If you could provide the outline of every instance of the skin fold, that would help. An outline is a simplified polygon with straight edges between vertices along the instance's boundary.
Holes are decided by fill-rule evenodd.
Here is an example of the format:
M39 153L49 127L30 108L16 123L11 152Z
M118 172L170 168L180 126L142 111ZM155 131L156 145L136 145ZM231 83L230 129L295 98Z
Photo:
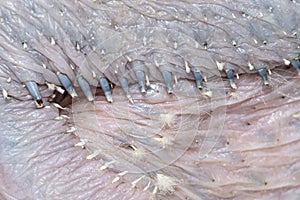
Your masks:
M0 99L0 175L0 199L300 199L300 134L300 81L296 65L290 63L299 59L299 1L217 1L213 3L205 1L99 1L26 1L12 0L1 3L0 12L0 87L3 95ZM36 84L42 98L38 101L29 93L28 82ZM90 87L83 89L78 77L83 78ZM65 75L71 82L62 81L60 74ZM128 91L122 86L122 80L128 82ZM195 81L197 71L200 75L199 84ZM38 109L36 103L42 101L43 108ZM85 91L91 92L92 97L87 99Z

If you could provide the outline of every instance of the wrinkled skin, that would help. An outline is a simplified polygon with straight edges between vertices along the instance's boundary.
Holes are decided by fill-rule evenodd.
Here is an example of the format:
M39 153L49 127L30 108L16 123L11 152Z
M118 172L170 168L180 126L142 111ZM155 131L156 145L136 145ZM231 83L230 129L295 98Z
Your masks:
M299 53L299 38L292 33L299 31L299 2L270 1L263 3L253 1L202 3L190 1L166 3L150 2L146 5L128 1L119 2L109 1L100 3L90 1L40 2L36 5L29 1L1 2L1 49L0 82L3 96L0 100L1 113L0 118L0 168L0 199L300 199L300 193L300 89L300 79L295 68L284 66L282 59L295 59ZM68 74L80 96L70 100L70 96L55 99L66 109L59 109L51 98L54 91L47 88L46 82L61 85L55 74L56 70ZM144 61L144 69L149 75L151 81L146 93L142 95L134 75L136 68L124 67L133 60ZM99 76L104 75L115 85L112 90L114 102L109 105L97 84L97 79L93 78L92 70ZM26 81L37 81L45 106L41 109L37 109L29 93L22 85ZM224 72L216 67L217 62L231 63L235 72L240 74L240 78L236 80L237 90L230 88ZM95 102L88 102L80 90L74 77L81 73L93 87ZM184 60L188 62L191 69L198 68L208 79L203 90L197 89L192 73L186 73ZM178 82L173 84L173 94L168 94L159 70L165 67L177 76ZM130 85L130 92L135 104L128 101L118 82L120 75L126 76ZM269 77L270 86L265 86L256 71L261 68L271 68L273 73ZM76 50L75 41L83 48ZM56 43L51 45L51 37L55 38ZM253 65L254 69L249 68L248 61ZM213 94L207 96L207 89ZM76 66L74 71L69 65ZM238 44L233 46L233 40Z

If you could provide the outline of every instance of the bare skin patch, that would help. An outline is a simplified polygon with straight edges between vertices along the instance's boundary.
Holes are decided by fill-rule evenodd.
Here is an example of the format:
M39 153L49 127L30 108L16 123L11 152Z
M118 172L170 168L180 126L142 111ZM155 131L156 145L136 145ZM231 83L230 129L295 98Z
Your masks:
M297 133L299 126L299 79L297 74L299 70L298 23L298 3L293 1L255 2L163 2L123 2L17 1L1 3L1 67L2 112L0 121L3 128L1 139L3 186L8 184L12 187L4 187L5 195L10 197L36 199L47 197L51 198L114 199L156 199L170 198L185 199L252 198L256 196L263 198L296 198L299 187L299 160L297 154L299 150L299 138ZM45 107L37 111L36 105Z

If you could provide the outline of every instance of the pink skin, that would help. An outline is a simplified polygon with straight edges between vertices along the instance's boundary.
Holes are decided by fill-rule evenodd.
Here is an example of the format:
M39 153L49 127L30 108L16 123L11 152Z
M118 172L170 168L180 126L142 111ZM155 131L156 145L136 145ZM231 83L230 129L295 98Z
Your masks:
M124 165L110 165L107 169L99 170L113 155L115 159L126 159L121 156L122 149L128 153L135 152L131 149L120 147L118 137L127 142L129 136L125 134L120 135L115 129L126 127L126 123L149 122L145 115L127 118L132 121L121 121L123 108L129 113L136 112L135 105L129 105L122 95L118 96L118 88L113 89L115 102L111 104L106 103L103 97L97 97L93 109L89 110L92 104L82 99L73 103L72 109L66 112L71 120L53 120L60 115L58 109L47 103L47 107L42 109L36 109L26 91L14 82L10 84L17 87L11 89L11 94L20 91L18 95L21 100L11 98L5 101L1 99L1 142L1 173L2 197L6 198L27 199L63 198L96 199L146 199L153 197L202 198L257 199L296 199L299 191L299 172L300 168L298 152L300 148L299 125L299 79L291 69L273 70L272 87L263 87L260 77L253 75L244 75L237 82L239 88L227 95L226 103L215 106L214 113L226 107L226 112L219 115L204 115L198 128L199 132L193 136L192 143L187 146L182 155L155 169L149 174L143 174L133 170L112 184L112 180L123 170L128 168ZM152 93L147 94L147 99L139 94L138 90L132 94L139 103L157 108L169 107L173 108L185 106L178 104L179 100L172 101L172 96L163 94L163 87L162 94ZM151 194L156 183L154 174L164 174L176 180L167 191L159 190L156 195ZM130 189L133 181L142 175L151 176L153 184L148 190L142 191L148 182L147 178L140 181L135 188ZM212 130L211 116L215 118L213 123L222 126L221 133L207 132ZM105 150L106 154L101 154L90 160L85 159L96 149ZM75 146L83 136L89 140L84 149ZM99 124L92 124L90 118L85 118L84 122L79 120L82 115L87 117L96 116ZM161 130L154 121L151 125L143 125L145 129ZM46 100L50 93L45 87L41 87L42 93ZM65 134L71 124L78 129L70 134ZM200 94L196 101L208 106L209 100L203 101ZM155 164L152 159L145 158L144 163ZM120 113L114 112L112 116L104 110L115 111L117 107ZM142 166L138 159L134 166ZM151 154L159 154L153 150L148 156L150 158ZM111 141L114 145L102 145ZM181 147L176 149L176 145L174 151L179 152ZM137 140L136 147L141 148ZM99 125L104 128L95 129ZM81 112L76 108L81 106ZM140 110L140 114L146 113ZM154 106L154 101L158 101Z
M42 17L38 13L32 13L27 10L32 5L25 1L23 8L19 5L21 1L1 2L1 16L8 16L1 25L0 34L0 87L4 96L0 100L0 176L0 199L225 199L299 199L300 193L300 137L299 133L300 121L300 80L294 68L282 66L282 58L292 59L299 55L298 39L289 35L299 28L297 3L274 0L272 5L281 5L281 10L276 7L269 13L268 2L240 1L235 2L221 1L213 4L202 1L194 5L192 1L164 2L149 2L148 6L139 5L139 1L125 1L111 5L85 1L75 3L70 1L54 2L54 6L44 1L37 2L49 12ZM71 100L67 97L58 101L66 109L60 109L51 101L53 92L46 87L46 81L61 85L55 74L56 70L67 74L76 87L79 97ZM45 104L44 108L37 110L31 96L21 84L29 80L37 82ZM197 90L191 71L187 73L183 60L188 61L191 68L198 68L208 79L204 87L212 92L211 98L205 95L206 90ZM237 90L231 89L222 70L215 65L216 61L231 63L236 73L240 73L240 79L236 79ZM81 73L93 87L94 103L88 102L78 88L74 72ZM97 78L105 75L115 85L112 91L113 103L109 104L97 85ZM135 70L142 70L150 77L150 85L145 95L141 93L135 77ZM163 70L171 71L178 81L173 83L173 94L168 94L161 74ZM256 70L261 67L275 68L269 76L270 87L264 86ZM119 84L119 77L127 77L134 104L129 102ZM86 17L91 17L99 27L91 30ZM67 9L63 19L57 9L63 3ZM186 9L191 13L191 22L178 23L187 16ZM47 36L53 34L59 43L51 44ZM28 51L18 40L28 39ZM267 44L255 43L254 39L268 39ZM139 65L127 66L128 60L138 61ZM75 49L73 40L78 40L82 49ZM143 24L133 31L126 28L137 24ZM149 6L160 13L157 15L149 12ZM94 45L95 51L88 47L86 39ZM196 45L201 45L206 40L208 50ZM203 30L197 39L193 37L198 30ZM232 46L233 38L238 43L238 49ZM287 9L291 11L282 16L281 11ZM250 71L248 61L256 67ZM69 66L69 60L75 67L74 71ZM11 29L20 30L16 36ZM243 16L242 12L249 13L248 17ZM176 13L180 18L173 20ZM40 29L45 35L37 34ZM94 79L92 71L98 76ZM263 11L263 18L258 11ZM82 35L90 35L84 39ZM35 7L38 12L41 7Z

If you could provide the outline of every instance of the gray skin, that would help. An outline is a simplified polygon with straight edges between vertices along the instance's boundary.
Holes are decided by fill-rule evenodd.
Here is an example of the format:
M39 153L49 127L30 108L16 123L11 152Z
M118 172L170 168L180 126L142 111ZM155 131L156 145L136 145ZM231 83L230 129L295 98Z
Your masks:
M0 84L3 96L0 100L0 161L0 199L300 199L300 134L300 86L297 66L299 51L299 3L295 1L215 1L211 3L204 1L174 1L170 2L110 1L97 2L89 1L28 1L13 0L0 3L0 48ZM107 84L106 79L112 84L113 88Z

